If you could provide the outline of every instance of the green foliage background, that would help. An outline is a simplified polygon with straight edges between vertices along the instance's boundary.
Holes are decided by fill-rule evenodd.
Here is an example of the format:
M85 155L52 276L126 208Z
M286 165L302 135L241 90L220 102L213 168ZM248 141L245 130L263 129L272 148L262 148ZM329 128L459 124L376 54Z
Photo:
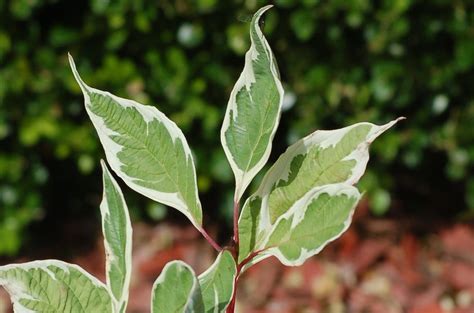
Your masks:
M219 142L219 130L230 91L243 66L243 55L249 46L248 29L251 14L268 2L252 0L244 1L190 0L165 1L126 0L112 1L0 0L0 254L16 254L32 225L51 215L73 209L77 217L83 216L86 207L96 208L100 182L98 159L104 155L83 107L82 97L68 66L67 51L74 56L84 80L90 85L147 104L155 105L182 128L196 156L199 186L205 212L216 223L230 220L233 177ZM286 93L285 106L271 161L275 159L289 144L316 129L342 127L362 120L381 124L398 116L405 116L409 119L382 136L372 147L374 161L362 183L374 214L383 214L392 206L390 213L420 211L433 215L468 216L474 207L474 87L474 4L468 1L433 0L428 2L419 0L372 1L366 0L278 0L265 19L264 30L278 60ZM135 218L153 219L163 216L163 207L131 198Z

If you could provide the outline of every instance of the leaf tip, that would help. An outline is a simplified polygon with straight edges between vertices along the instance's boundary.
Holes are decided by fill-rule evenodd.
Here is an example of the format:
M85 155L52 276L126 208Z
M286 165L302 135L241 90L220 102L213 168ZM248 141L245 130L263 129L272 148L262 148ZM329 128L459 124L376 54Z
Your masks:
M258 10L254 15L252 20L252 24L255 26L257 26L259 25L259 21L262 15L268 10L274 6L272 5L266 5Z
M402 116L401 116L383 125L376 126L376 127L372 133L371 133L367 139L367 142L370 144L378 137L383 133L394 126L396 124L400 121L405 120L406 118Z
M70 67L75 78L81 89L84 93L87 93L88 88L89 88L82 79L79 74L77 70L76 65L72 56L68 51L68 58L70 66Z
M111 177L112 176L105 161L102 159L101 158L100 163L102 171L102 176L104 187L104 193L105 193L105 185L106 179ZM104 198L105 198L105 194L104 194Z
M106 172L104 171L108 170L106 163L103 159L100 159L100 163L103 171Z
M382 128L382 132L383 132L392 127L400 121L407 119L405 118L407 117L401 116L391 121L386 124L381 126Z

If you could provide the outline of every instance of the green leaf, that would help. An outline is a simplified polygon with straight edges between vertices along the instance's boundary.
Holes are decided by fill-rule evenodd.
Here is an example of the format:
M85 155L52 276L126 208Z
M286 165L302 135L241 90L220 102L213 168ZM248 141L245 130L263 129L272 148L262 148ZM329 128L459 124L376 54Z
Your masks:
M183 313L204 312L201 292L198 280L193 270L188 265L181 261L174 261L167 264L160 275L155 282L153 287L151 309L151 313Z
M264 258L271 255L275 256L284 264L290 266L295 266L300 265L308 258L318 253L330 242L336 239L349 227L354 210L360 198L360 194L355 187L345 184L335 184L320 188L316 188L308 193L293 206L292 210L281 216L275 224L267 240L262 247L257 247L257 249L266 249L258 258Z
M202 296L204 304L204 313L224 312L231 301L235 286L234 286L237 269L233 256L229 251L222 251L219 255L213 265L206 271L199 276L199 281L201 288Z
M78 266L55 260L47 260L43 261L37 261L21 264L14 264L0 267L0 286L4 287L10 295L13 303L15 312L54 312L101 313L114 312L112 298L106 286L84 270Z
M323 187L333 184L343 184L354 185L364 173L369 157L368 147L377 137L396 123L399 119L381 126L368 123L360 123L337 130L325 131L317 131L302 139L291 146L279 158L266 174L257 192L246 201L239 222L239 234L240 240L239 263L256 251L266 248L265 243L279 219L294 208L297 203L309 192L319 187Z
M283 90L280 80L276 62L269 45L259 27L259 18L272 6L267 6L260 9L253 17L250 30L251 46L246 54L244 68L231 93L221 131L221 141L225 152L234 173L236 181L235 201L239 200L251 181L267 162L271 151L272 141L279 122L283 97Z
M73 59L69 56L72 71L84 95L86 109L96 129L106 154L107 160L111 167L124 181L130 188L154 200L173 207L185 214L197 228L201 229L202 219L201 205L198 197L194 162L186 140L180 129L162 113L154 107L140 104L88 86L82 81L76 69Z
M131 265L132 259L132 229L127 205L119 186L108 170L104 161L101 161L103 172L103 181L104 189L102 202L100 206L102 219L102 227L104 238L104 244L106 252L106 266L107 284L111 292L115 299L117 312L125 312L128 300L130 279L132 269Z
M167 264L153 286L152 305L152 313L182 313L186 312L193 313L217 313L224 312L231 301L234 291L234 287L236 272L236 265L232 255L229 251L223 251L218 256L216 260L207 271L203 273L197 278L191 268L181 261L174 261Z

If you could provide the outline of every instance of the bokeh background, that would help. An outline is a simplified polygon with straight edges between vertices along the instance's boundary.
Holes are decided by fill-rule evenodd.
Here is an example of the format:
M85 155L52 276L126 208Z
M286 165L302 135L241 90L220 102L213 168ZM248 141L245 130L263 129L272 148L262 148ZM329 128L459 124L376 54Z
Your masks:
M269 285L265 294L254 300L250 278L241 297L241 312L339 312L409 312L442 312L448 309L474 311L474 199L474 2L458 0L378 0L278 0L265 17L264 32L277 58L286 94L280 128L276 135L270 163L291 143L317 129L339 128L362 120L381 124L402 115L408 118L378 139L371 148L371 163L359 187L367 192L352 230L318 260L312 260L300 277L295 269L284 270L272 260L259 268L271 271L256 279L258 286ZM200 194L205 212L205 225L223 245L229 241L231 230L233 176L222 149L218 135L230 91L240 72L249 43L248 31L251 14L268 1L166 0L97 0L77 1L43 0L0 0L0 263L50 257L81 262L92 271L101 272L99 210L101 191L99 159L105 157L83 107L83 99L68 66L67 51L73 55L83 78L89 85L156 107L182 127L195 156ZM179 213L147 200L124 188L136 229L136 243L144 276L156 277L165 261L173 257L189 258L201 270L214 257ZM397 272L385 270L390 264L399 270L412 269L409 281L396 281ZM422 304L411 303L409 298L419 289L432 292ZM446 277L456 266L461 268L457 278ZM368 254L367 266L354 264ZM140 299L131 312L141 312ZM289 282L277 280L290 274ZM454 283L459 277L466 278L464 283Z

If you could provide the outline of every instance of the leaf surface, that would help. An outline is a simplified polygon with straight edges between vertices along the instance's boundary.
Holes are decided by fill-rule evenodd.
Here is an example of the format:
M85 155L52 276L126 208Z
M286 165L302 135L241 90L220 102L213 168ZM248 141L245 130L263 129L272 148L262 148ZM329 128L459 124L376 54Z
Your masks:
M192 269L187 265L181 261L175 261L168 263L154 284L152 299L152 313L196 313L220 313L225 311L231 300L234 290L234 286L236 271L236 265L231 253L228 251L222 251L218 256L215 262L203 273L197 278Z
M204 312L201 292L198 280L193 270L188 265L181 261L172 261L166 265L162 272L155 282L153 287L152 296L151 313L193 313Z
M15 264L4 266L0 266L0 286L4 287L10 295L13 303L15 312L56 312L101 313L114 312L112 297L105 285L94 277L78 266L55 260L45 260L19 264Z
M202 220L202 214L201 205L198 197L194 162L189 147L183 134L177 126L155 107L143 105L88 86L82 81L76 69L73 59L69 56L71 68L84 96L86 109L104 148L108 163L117 174L132 189L154 200L177 209L187 216L197 228L201 228Z
M364 173L369 157L369 145L381 134L395 124L398 119L384 125L380 126L369 123L360 123L340 129L327 131L317 131L300 140L288 148L279 158L266 174L258 190L245 202L239 222L239 235L240 239L239 262L245 259L254 252L267 248L266 244L277 223L281 223L280 228L285 222L280 219L290 211L310 192L314 192L315 188L321 188L336 184L354 185Z
M234 283L236 272L236 265L232 255L229 251L223 250L218 256L216 260L210 268L199 276L199 281L201 288L202 296L204 304L204 313L219 313L224 312L231 300L235 288Z
M103 172L103 199L100 206L102 219L102 227L104 238L104 244L106 252L106 269L107 283L116 302L117 312L125 312L128 300L130 279L132 269L131 265L132 259L132 229L127 205L119 186L107 168L104 161L101 161Z
M337 238L349 227L354 210L360 198L360 194L356 188L352 186L344 184L336 184L314 189L309 192L297 202L291 210L279 218L272 230L268 239L261 248L267 248L261 256L267 256L274 255L284 264L290 266L295 266L300 265L308 258L318 253L330 242Z
M270 47L259 26L259 21L264 12L272 6L266 6L257 11L252 19L250 28L251 48L246 52L244 68L231 93L221 131L221 141L225 152L235 176L236 182L236 200L238 201L252 180L268 160L271 150L273 138L279 122L283 97L283 90L280 80L276 62Z

